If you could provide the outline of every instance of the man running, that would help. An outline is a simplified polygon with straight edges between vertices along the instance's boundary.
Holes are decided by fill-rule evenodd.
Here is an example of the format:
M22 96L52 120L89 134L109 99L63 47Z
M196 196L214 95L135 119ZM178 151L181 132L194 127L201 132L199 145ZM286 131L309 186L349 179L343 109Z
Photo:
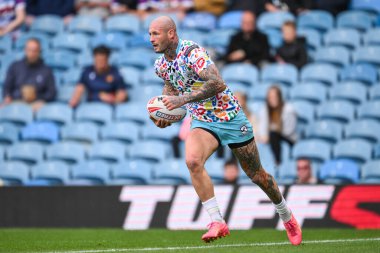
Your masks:
M156 74L165 81L162 95L168 95L163 100L166 107L170 110L186 105L192 117L191 131L186 140L186 163L191 175L192 183L201 201L211 218L208 231L202 237L202 241L209 242L230 234L228 227L223 218L218 206L214 193L214 188L211 180L204 167L205 162L220 145L229 145L248 177L264 191L274 204L276 210L284 223L290 243L298 246L302 240L302 232L297 222L282 195L273 177L265 171L260 162L259 155L254 139L252 127L233 94L223 81L215 65L204 48L191 41L182 40L178 37L175 24L171 18L166 16L161 16L151 22L149 30L150 41L156 53L164 53L156 60L155 65ZM171 124L164 120L156 120L152 119L158 127L164 128Z

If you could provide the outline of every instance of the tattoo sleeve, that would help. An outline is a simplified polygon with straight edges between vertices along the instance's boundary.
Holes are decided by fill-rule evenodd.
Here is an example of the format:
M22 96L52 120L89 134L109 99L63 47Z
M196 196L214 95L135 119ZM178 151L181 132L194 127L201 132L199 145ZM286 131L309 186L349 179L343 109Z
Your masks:
M162 95L177 96L179 95L179 91L173 87L173 86L169 81L165 81L165 84L163 90Z

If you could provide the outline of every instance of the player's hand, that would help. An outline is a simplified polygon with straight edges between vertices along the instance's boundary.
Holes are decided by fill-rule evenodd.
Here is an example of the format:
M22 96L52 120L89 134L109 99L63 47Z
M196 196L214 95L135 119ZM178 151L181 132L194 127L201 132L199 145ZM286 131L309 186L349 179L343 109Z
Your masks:
M150 118L154 123L157 127L161 128L165 128L172 125L171 124L170 122L163 119L157 120L150 116Z
M185 103L183 97L179 96L166 96L168 97L164 97L162 101L163 101L164 105L166 106L168 110L172 110L180 107L184 105Z

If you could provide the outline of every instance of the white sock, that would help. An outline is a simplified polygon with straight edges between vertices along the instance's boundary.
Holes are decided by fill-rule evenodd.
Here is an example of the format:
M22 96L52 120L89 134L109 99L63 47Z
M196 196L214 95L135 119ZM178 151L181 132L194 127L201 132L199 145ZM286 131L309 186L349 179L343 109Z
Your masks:
M283 198L280 204L275 204L275 208L277 213L278 213L280 217L283 222L287 222L291 219L291 215L292 215L291 211L287 205L287 204L284 198Z
M216 221L220 222L224 222L224 220L222 216L219 208L217 202L216 197L214 197L204 202L202 202L202 204L210 216L212 222Z

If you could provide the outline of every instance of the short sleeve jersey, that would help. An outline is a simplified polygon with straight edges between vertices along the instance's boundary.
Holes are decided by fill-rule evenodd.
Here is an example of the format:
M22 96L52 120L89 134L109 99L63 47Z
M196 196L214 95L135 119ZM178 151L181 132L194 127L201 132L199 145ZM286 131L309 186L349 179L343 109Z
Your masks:
M179 40L176 59L172 61L168 61L163 55L156 60L155 65L156 74L165 81L170 82L180 93L181 96L201 88L205 81L199 76L200 73L214 63L210 58L206 50L191 41L185 40ZM188 103L186 106L193 119L208 122L224 122L233 119L241 109L241 108L236 98L228 87L225 90L210 98L201 101Z

